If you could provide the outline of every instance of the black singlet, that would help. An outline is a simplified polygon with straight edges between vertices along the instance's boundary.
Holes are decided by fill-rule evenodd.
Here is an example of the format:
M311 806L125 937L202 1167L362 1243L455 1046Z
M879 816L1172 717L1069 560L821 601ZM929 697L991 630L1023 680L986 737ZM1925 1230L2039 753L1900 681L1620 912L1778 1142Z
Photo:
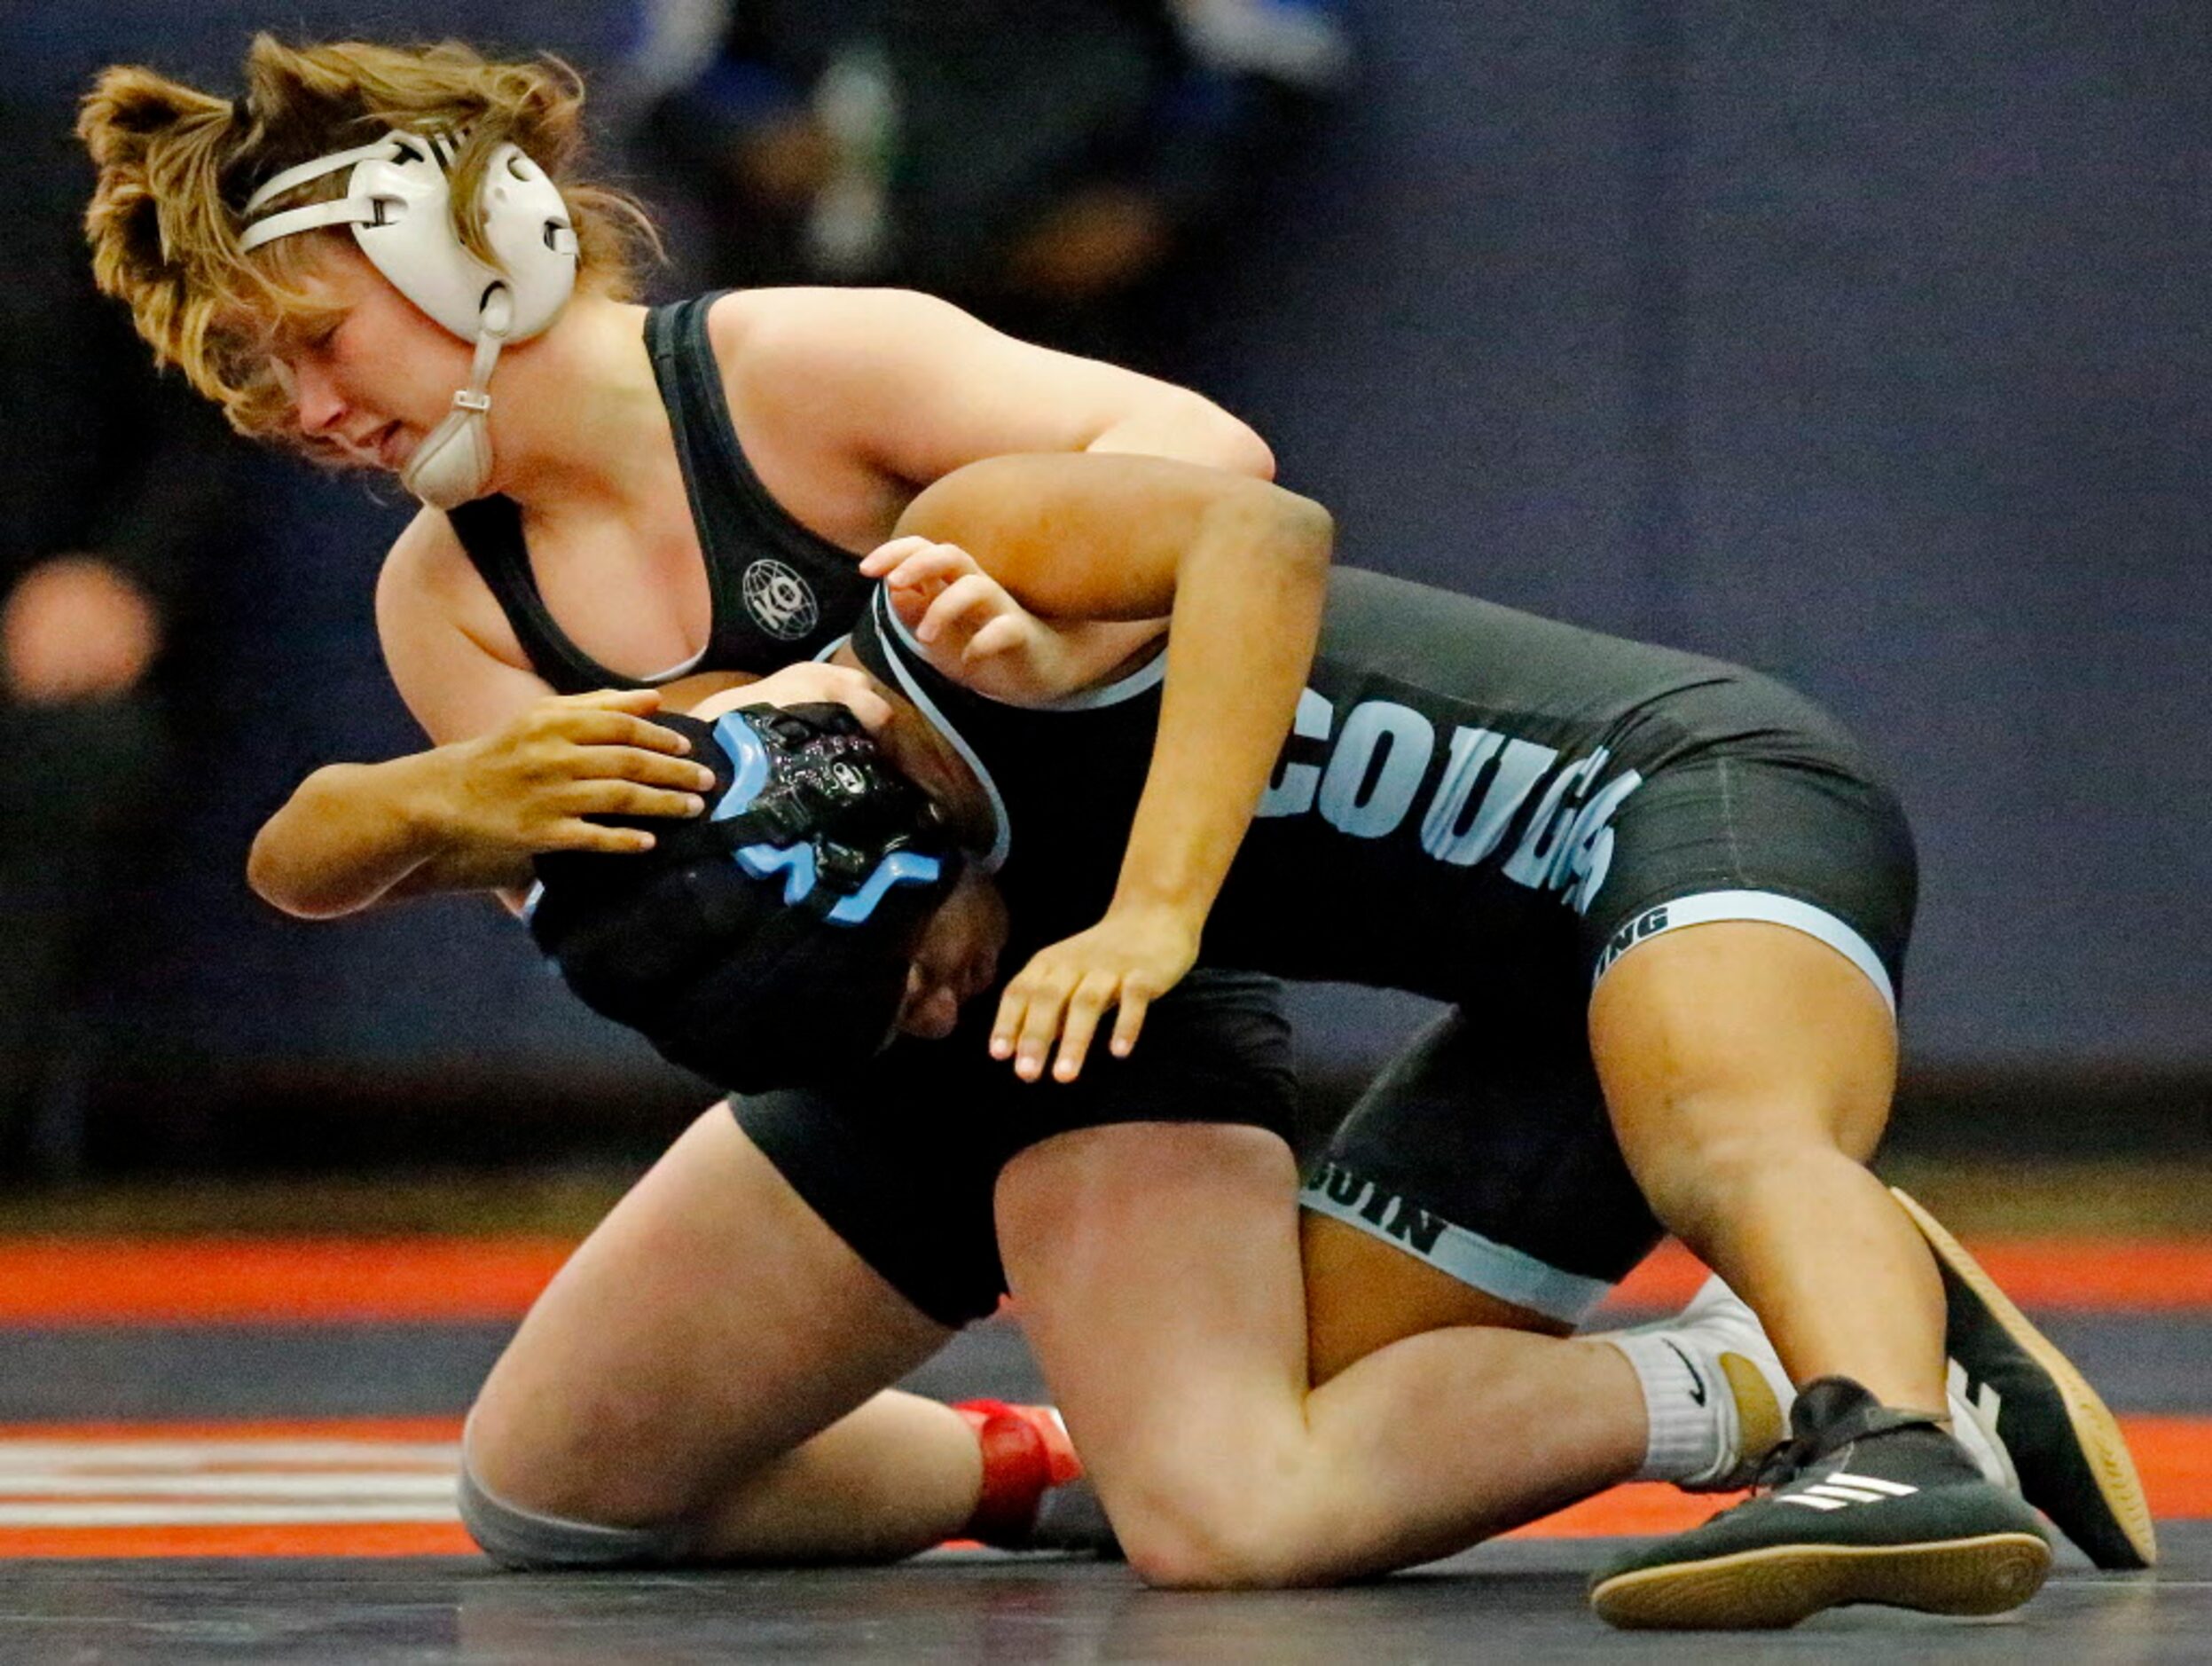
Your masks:
M673 434L710 586L711 618L709 641L697 660L648 680L657 682L697 671L746 671L763 674L813 656L850 630L873 585L858 573L856 557L799 523L772 497L749 463L734 429L707 330L708 310L718 296L710 294L647 311L644 335ZM455 533L509 621L531 666L559 694L647 686L647 680L617 674L585 655L551 617L536 584L521 525L519 505L496 495L448 512Z
M1612 825L1655 777L1716 750L1847 780L1869 779L1865 758L1824 712L1769 680L1720 661L1607 636L1369 571L1335 570L1317 657L1278 766L1207 925L1203 955L1207 963L1411 990L1448 1001L1469 998L1471 978L1524 976L1588 960L1609 908L1590 908L1615 861ZM909 695L978 766L999 815L1004 889L1019 947L1065 935L1098 918L1109 904L1149 759L1164 661L1048 708L1012 707L975 694L931 670L879 596L856 627L852 646L871 672Z

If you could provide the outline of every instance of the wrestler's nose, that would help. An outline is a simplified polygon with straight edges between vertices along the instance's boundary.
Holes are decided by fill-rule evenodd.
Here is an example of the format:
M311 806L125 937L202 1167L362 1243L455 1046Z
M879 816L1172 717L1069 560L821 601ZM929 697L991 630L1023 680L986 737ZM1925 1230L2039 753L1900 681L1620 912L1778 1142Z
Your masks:
M310 363L294 366L292 377L297 424L302 432L310 436L320 436L333 430L347 414L348 407L329 373Z

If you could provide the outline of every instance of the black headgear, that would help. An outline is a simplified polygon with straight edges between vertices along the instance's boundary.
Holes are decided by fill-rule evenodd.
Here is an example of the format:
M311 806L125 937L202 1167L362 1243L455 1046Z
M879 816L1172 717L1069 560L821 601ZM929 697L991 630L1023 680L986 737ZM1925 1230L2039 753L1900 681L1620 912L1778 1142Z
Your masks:
M917 931L955 879L958 856L929 799L891 768L845 706L747 707L708 725L685 716L656 713L652 720L689 738L694 758L715 772L710 813L694 818L607 818L654 831L656 846L644 853L547 853L536 859L540 888L529 915L531 932L577 994L595 1010L640 1031L663 1056L726 1088L748 1092L812 1081L860 1065L881 1048L897 1011Z

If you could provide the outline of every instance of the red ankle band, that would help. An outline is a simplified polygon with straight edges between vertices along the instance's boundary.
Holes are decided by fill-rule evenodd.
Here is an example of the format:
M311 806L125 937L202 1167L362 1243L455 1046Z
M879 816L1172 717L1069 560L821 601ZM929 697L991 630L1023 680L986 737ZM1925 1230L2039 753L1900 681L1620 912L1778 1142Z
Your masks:
M1081 1474L1080 1465L1050 1408L1014 1405L993 1400L975 1400L953 1406L976 1431L983 1460L983 1482L977 1505L961 1535L997 1546L1016 1549L1029 1543L1044 1491Z

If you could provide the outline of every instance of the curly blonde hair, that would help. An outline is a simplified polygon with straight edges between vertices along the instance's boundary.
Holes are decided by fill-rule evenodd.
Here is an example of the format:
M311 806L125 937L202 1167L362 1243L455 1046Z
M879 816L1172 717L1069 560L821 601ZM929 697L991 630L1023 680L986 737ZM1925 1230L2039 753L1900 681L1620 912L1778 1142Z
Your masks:
M579 244L579 287L617 299L633 299L643 260L660 255L659 238L643 208L624 193L576 177L584 152L581 79L559 59L498 63L454 41L411 49L357 42L295 47L261 33L246 55L244 96L234 101L203 92L137 65L105 69L82 103L76 129L98 171L85 223L99 288L124 301L159 363L178 366L197 389L220 405L240 433L288 437L293 403L277 364L283 350L336 321L303 285L329 232L278 240L248 254L241 248L243 204L261 183L286 169L400 130L459 136L451 190L457 233L471 253L494 267L476 200L490 155L505 141L517 144L557 185L569 207ZM280 200L286 208L342 195L346 174L341 170L301 185Z

